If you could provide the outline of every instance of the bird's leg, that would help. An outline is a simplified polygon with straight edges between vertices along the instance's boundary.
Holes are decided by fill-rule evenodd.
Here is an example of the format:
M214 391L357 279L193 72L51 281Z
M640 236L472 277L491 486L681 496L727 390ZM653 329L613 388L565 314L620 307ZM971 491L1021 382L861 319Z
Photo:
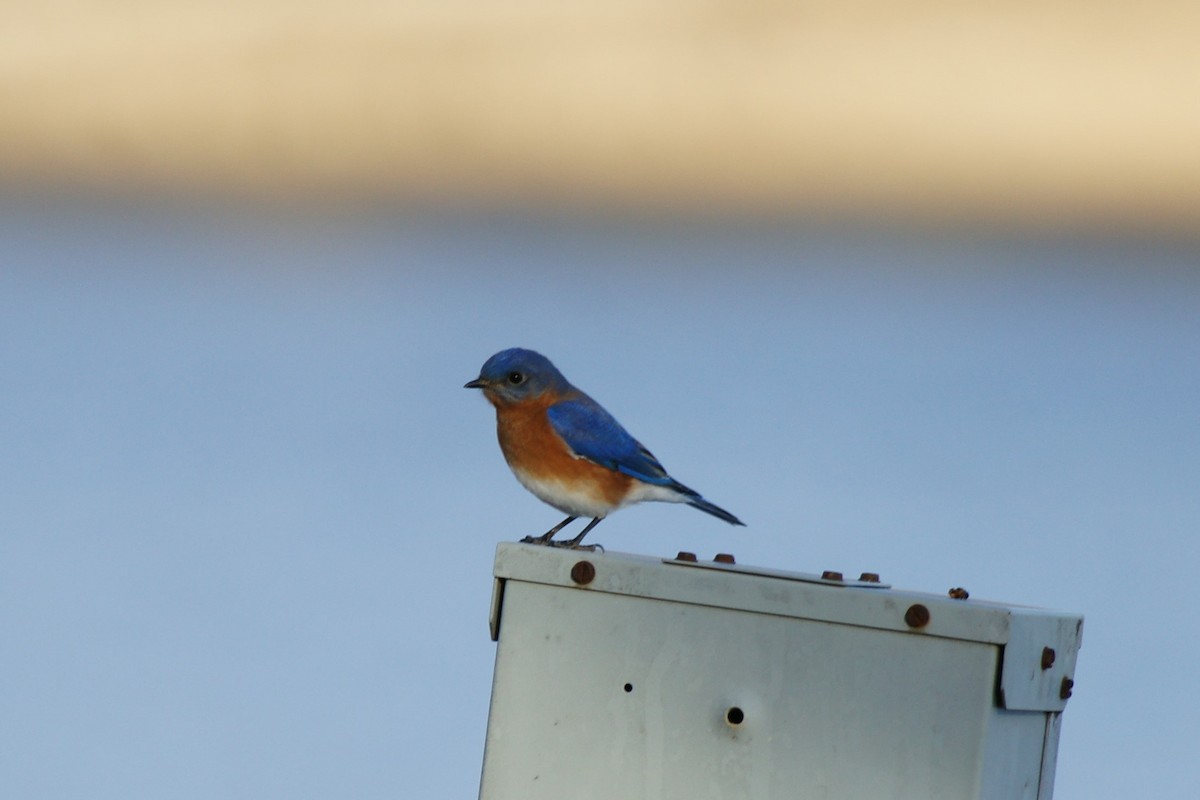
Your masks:
M604 517L597 517L592 519L578 535L569 541L555 542L548 542L554 546L558 546L573 549L586 549L593 550L600 546L596 545L584 546L581 543L586 534L601 521Z
M577 519L577 516L569 516L544 534L538 537L530 536L525 537L520 541L523 543L530 543L546 545L553 545L552 537L567 525ZM589 524L588 528L592 527Z

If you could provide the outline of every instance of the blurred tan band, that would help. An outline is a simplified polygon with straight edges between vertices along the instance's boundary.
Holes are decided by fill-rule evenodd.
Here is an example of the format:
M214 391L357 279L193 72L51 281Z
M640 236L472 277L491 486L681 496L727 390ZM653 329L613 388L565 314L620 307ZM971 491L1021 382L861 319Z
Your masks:
M1059 3L658 1L573 4L559 0L370 2L135 0L116 2L3 0L0 33L0 167L9 182L280 197L549 203L767 214L883 214L935 223L996 221L1042 226L1108 224L1189 234L1200 226L1200 4L1193 0Z

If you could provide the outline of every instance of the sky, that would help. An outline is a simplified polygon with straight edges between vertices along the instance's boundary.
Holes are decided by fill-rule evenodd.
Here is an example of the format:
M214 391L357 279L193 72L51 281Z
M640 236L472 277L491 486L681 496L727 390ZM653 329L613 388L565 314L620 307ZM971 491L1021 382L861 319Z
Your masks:
M680 505L643 505L614 514L588 536L610 549L654 555L735 553L738 562L798 571L875 572L897 587L939 593L960 585L978 597L1084 613L1086 619L1074 693L1064 715L1055 794L1059 800L1184 796L1195 788L1190 762L1200 723L1194 664L1200 639L1190 579L1199 559L1200 479L1200 248L1128 237L908 231L864 224L826 225L376 209L322 216L37 195L0 201L0 644L0 795L16 798L181 798L475 797L495 653L487 628L495 543L543 532L562 517L520 488L499 456L491 407L463 386L493 352L516 345L540 350L610 411L680 479L748 523L737 529Z

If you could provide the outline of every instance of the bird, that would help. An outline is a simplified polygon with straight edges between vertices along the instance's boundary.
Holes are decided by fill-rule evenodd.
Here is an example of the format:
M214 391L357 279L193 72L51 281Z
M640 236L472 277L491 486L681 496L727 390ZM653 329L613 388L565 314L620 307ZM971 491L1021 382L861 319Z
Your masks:
M544 534L525 537L522 542L579 549L592 549L581 544L585 536L602 520L619 508L646 501L685 503L733 525L745 525L740 519L671 477L656 457L595 400L569 382L547 357L529 349L511 348L496 353L483 364L478 377L466 383L463 388L480 389L496 411L498 441L505 460L519 482L539 499L569 516ZM583 515L592 520L571 540L554 540L554 535Z

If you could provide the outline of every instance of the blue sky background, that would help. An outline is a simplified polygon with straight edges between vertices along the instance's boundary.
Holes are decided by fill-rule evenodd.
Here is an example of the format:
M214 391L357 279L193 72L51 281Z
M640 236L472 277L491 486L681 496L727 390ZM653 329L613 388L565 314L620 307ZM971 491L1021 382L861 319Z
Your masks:
M13 798L294 798L475 797L495 650L486 633L494 543L544 531L562 516L525 493L502 464L489 405L462 386L494 351L517 344L542 351L654 451L674 475L748 522L743 530L680 506L646 505L617 513L590 536L610 549L654 554L734 552L740 562L796 570L876 571L895 586L937 592L964 585L973 596L1084 612L1087 618L1075 694L1066 711L1055 796L1061 800L1189 796L1200 717L1194 576L1200 557L1200 248L1123 238L908 232L877 227L677 222L375 210L327 216L9 196L0 210L0 795Z

